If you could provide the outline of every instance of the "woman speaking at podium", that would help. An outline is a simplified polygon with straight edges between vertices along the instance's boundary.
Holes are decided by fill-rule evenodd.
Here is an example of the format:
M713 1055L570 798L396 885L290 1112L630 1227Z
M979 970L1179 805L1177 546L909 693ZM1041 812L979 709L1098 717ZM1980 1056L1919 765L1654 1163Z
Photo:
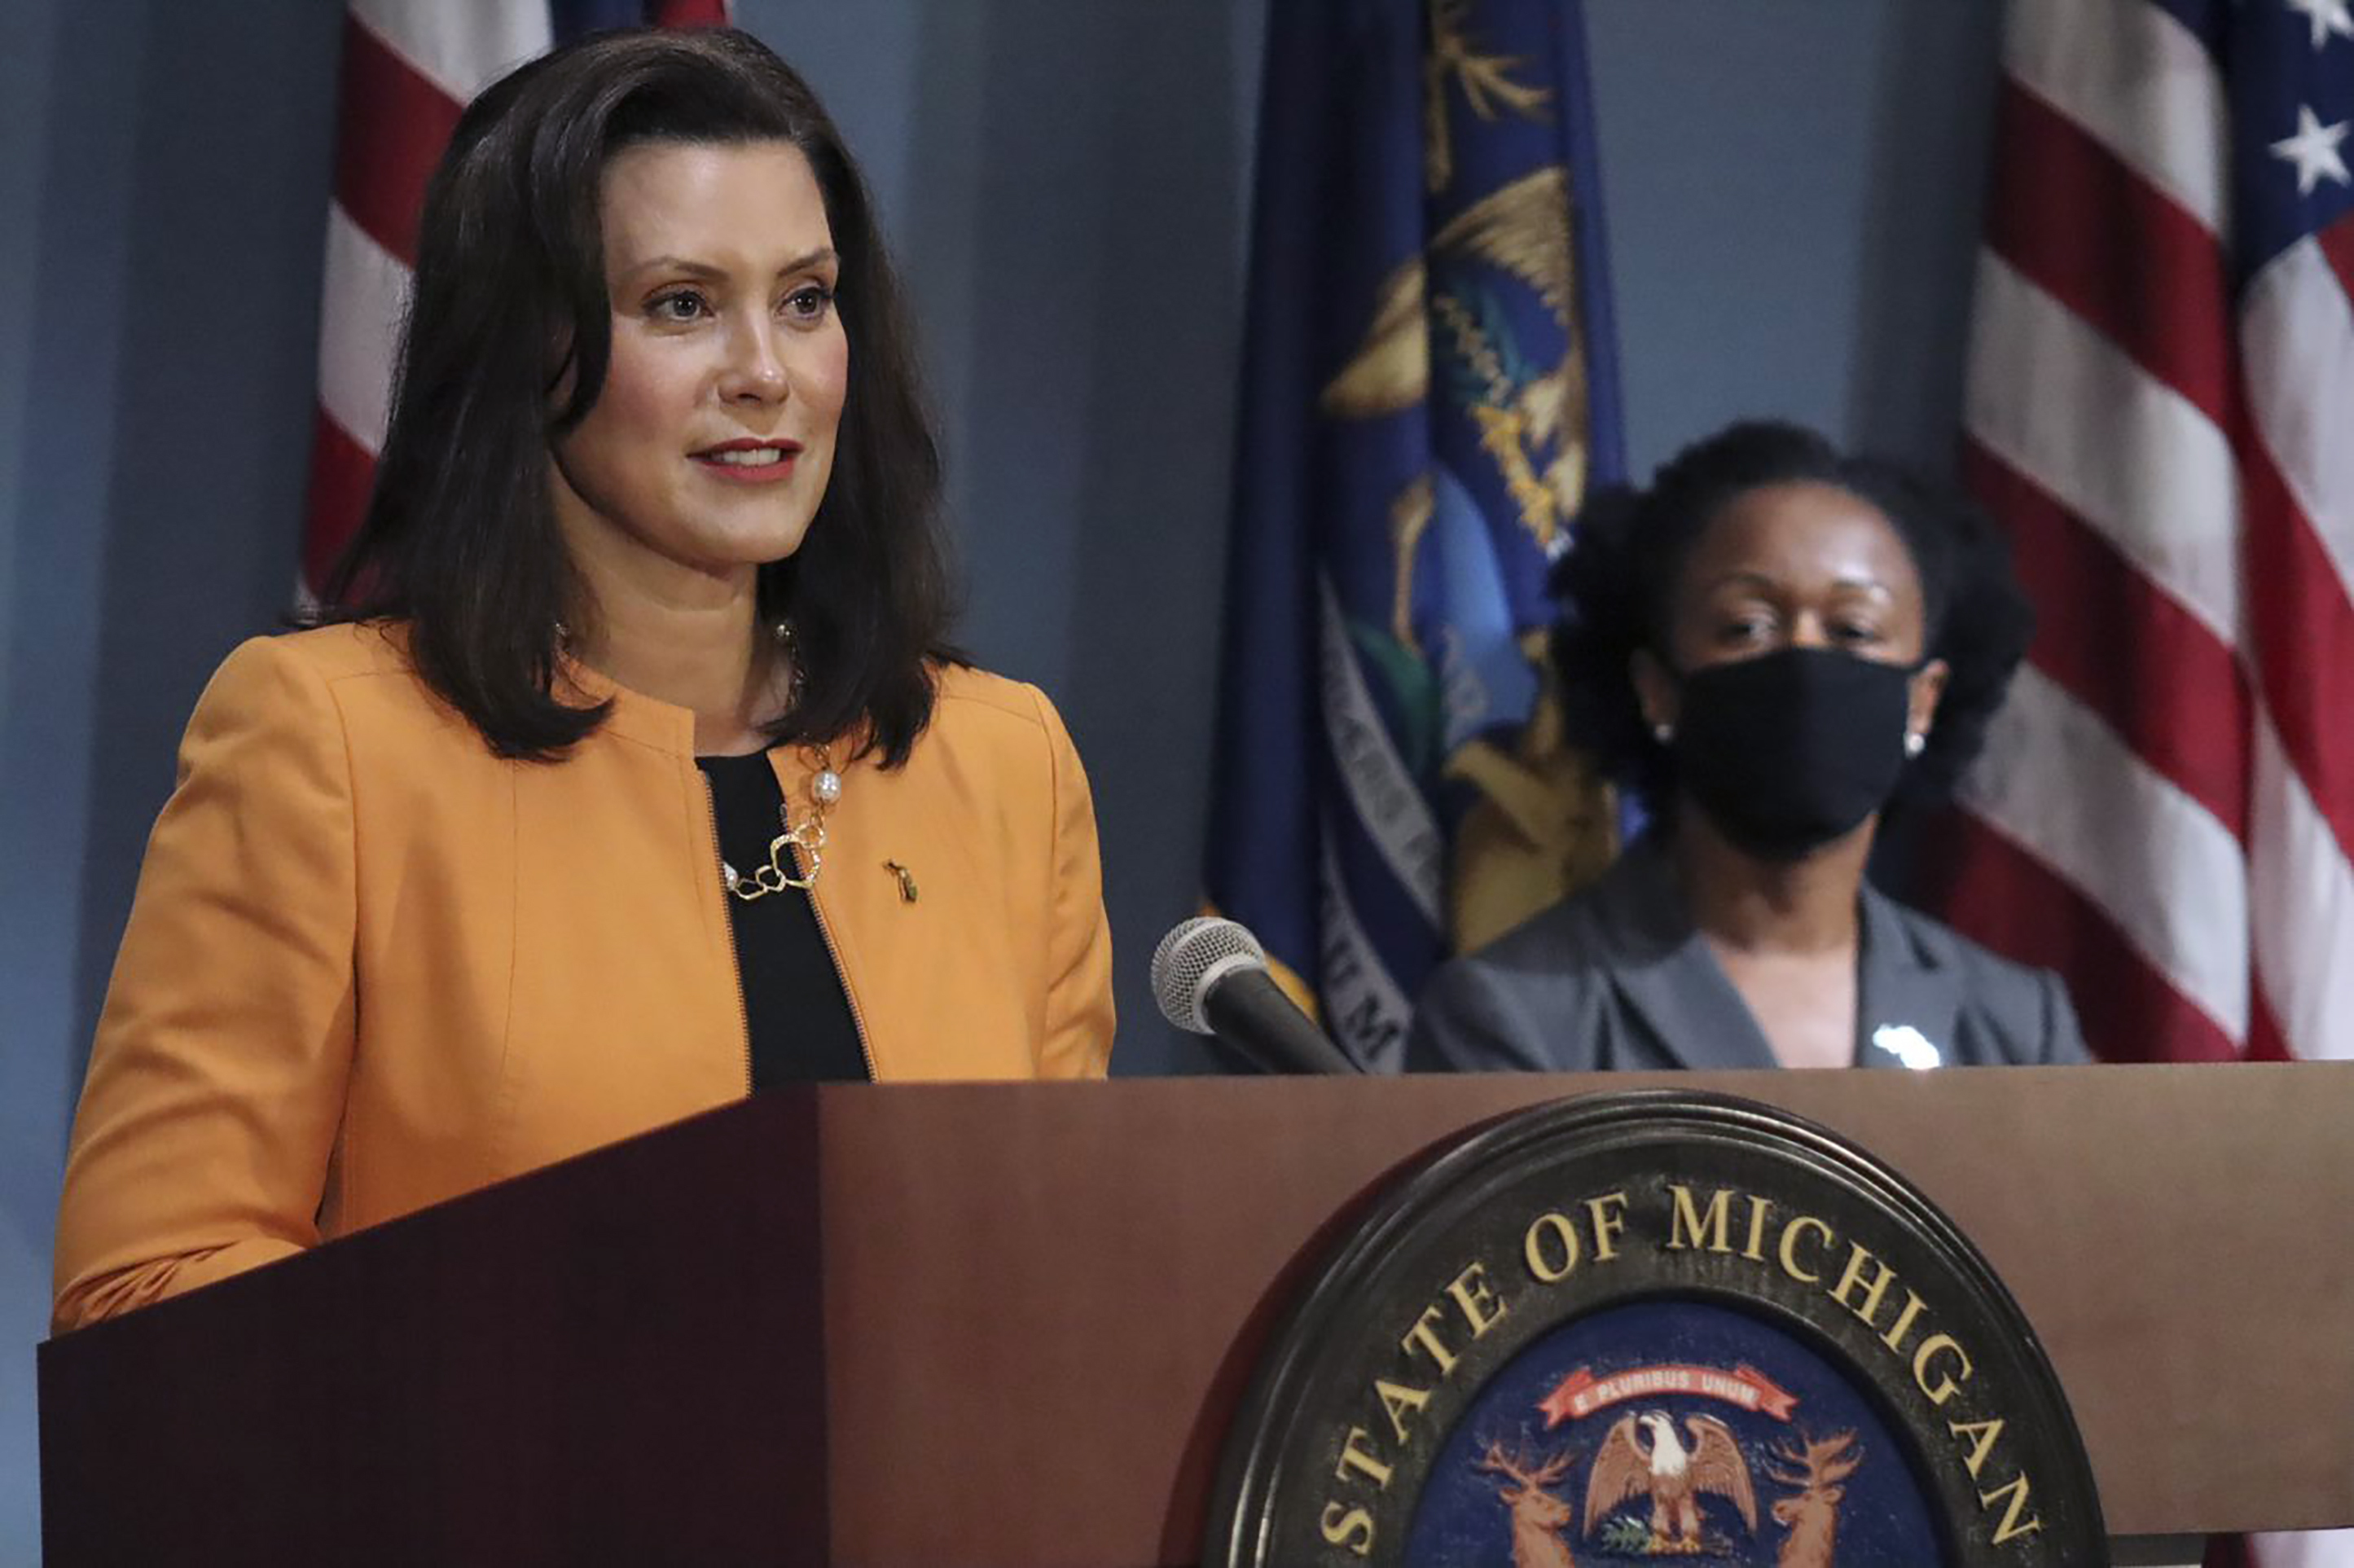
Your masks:
M861 175L808 86L758 42L726 31L602 35L521 68L468 108L429 186L392 414L364 525L314 628L240 646L217 673L191 720L101 1015L69 1160L58 1243L56 1325L70 1329L782 1082L1097 1075L1111 1044L1109 952L1089 790L1065 726L1038 691L969 668L947 644L950 590L938 524L938 466L896 286Z
M2008 963L1872 888L1864 873L1885 806L1948 790L1975 754L2027 644L2032 620L1999 537L1978 514L1876 463L1843 456L1813 433L1783 424L1736 425L1674 458L1649 491L1593 508L1561 570L1565 613L1553 644L1573 726L1611 774L1640 795L1656 824L1600 882L1436 975L1420 1001L1409 1066L1554 1071L2074 1062L2087 1055L2058 978Z

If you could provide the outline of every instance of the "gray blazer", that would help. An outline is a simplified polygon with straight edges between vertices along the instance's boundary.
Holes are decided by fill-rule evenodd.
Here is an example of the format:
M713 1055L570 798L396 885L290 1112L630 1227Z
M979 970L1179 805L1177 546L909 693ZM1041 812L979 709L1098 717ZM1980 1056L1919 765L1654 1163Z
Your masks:
M1452 960L1437 971L1420 1000L1406 1052L1407 1070L1737 1069L1776 1065L1764 1033L1691 923L1664 851L1638 845L1592 887L1545 911L1476 954ZM1867 886L1862 894L1857 1065L1873 1066L2075 1063L2090 1060L2063 986L2056 976L2004 960Z

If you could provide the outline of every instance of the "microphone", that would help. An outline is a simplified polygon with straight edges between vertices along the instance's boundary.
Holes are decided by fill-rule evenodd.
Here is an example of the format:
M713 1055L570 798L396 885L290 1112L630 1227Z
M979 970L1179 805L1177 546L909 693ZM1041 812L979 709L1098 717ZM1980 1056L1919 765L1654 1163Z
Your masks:
M1172 927L1158 946L1150 967L1156 1000L1165 1019L1181 1029L1216 1037L1261 1071L1272 1073L1355 1075L1363 1071L1284 994L1269 971L1263 948L1247 928L1229 919L1197 916Z

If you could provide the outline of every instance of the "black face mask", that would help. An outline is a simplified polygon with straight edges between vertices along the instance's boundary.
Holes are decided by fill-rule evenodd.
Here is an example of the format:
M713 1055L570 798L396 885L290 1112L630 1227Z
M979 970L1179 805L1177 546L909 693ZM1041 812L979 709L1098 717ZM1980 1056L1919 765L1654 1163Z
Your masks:
M1767 859L1792 860L1848 833L1889 800L1905 764L1911 667L1873 662L1837 651L1793 648L1692 671L1681 678L1681 711L1671 746L1681 787L1734 844Z

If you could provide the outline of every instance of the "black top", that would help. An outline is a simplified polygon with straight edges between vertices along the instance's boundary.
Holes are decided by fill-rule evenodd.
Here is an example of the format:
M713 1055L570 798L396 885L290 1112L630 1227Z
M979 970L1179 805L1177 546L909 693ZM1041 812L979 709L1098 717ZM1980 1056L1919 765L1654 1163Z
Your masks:
M815 1081L864 1081L870 1076L850 1005L808 892L789 887L752 901L726 895L750 1041L750 1087L756 1092L782 1084ZM697 758L711 789L721 853L746 878L770 863L769 844L782 832L780 787L767 756ZM790 847L780 863L798 875Z

